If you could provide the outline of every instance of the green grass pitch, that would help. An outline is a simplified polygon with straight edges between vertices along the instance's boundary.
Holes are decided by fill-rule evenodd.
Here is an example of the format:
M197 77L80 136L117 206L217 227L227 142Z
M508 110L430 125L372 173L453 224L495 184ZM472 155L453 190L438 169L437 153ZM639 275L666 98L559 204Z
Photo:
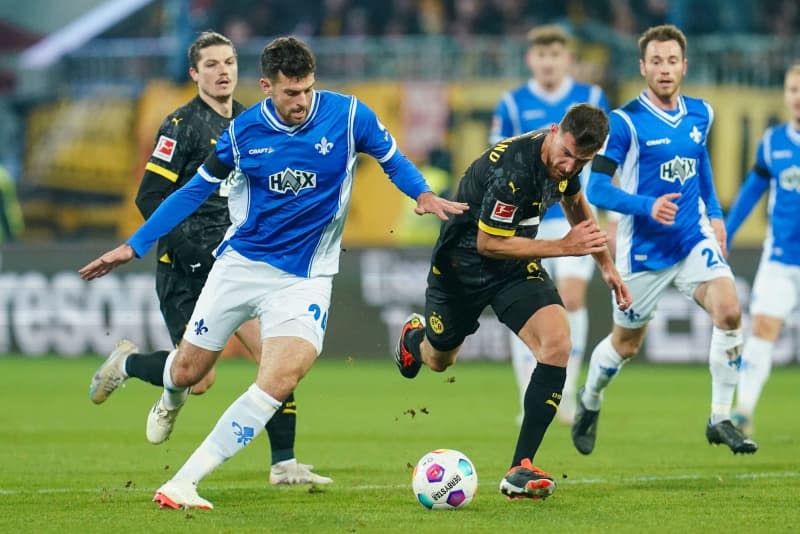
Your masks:
M701 366L664 367L635 363L626 367L608 392L599 425L598 444L592 456L581 456L571 445L568 428L554 422L534 463L556 476L559 489L547 501L506 501L496 489L509 464L517 433L518 397L510 364L462 362L441 375L424 370L415 381L401 379L390 359L321 359L298 389L298 457L336 480L329 488L271 487L267 481L268 445L264 435L200 483L200 494L215 503L214 511L162 511L150 500L157 486L170 477L207 434L223 410L253 381L255 366L245 361L220 362L217 385L207 395L192 397L180 416L171 440L157 447L145 442L145 415L159 393L155 387L131 380L102 406L92 405L87 396L88 381L101 358L0 358L0 532L438 532L771 532L792 532L800 528L800 416L800 366L775 369L761 402L755 434L761 449L753 456L734 456L725 448L708 446L703 435L711 395L708 369ZM427 511L416 502L410 490L411 467L426 450L457 447L473 460L480 480L478 495L465 510Z

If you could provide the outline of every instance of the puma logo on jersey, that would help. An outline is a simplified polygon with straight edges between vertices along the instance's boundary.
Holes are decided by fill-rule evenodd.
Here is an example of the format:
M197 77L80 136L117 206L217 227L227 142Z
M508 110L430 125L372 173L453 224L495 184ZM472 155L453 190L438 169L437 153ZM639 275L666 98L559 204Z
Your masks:
M273 174L269 176L269 190L283 194L291 190L296 196L300 190L308 188L316 188L316 173L308 171L298 170L294 170L287 167L285 170Z
M171 122L176 126L184 119L177 117L173 117L172 119L171 117Z

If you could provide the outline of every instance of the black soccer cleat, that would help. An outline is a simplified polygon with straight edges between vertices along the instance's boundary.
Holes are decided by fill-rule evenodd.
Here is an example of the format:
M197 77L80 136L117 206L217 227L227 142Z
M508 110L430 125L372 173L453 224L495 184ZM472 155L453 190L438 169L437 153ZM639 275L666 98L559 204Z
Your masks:
M546 472L532 465L531 461L524 458L519 466L512 467L501 481L499 489L502 494L507 496L509 500L527 498L535 500L544 499L552 495L556 488L555 480Z
M588 455L593 451L596 439L599 411L588 410L583 403L582 398L585 386L582 386L577 393L577 398L575 416L571 429L572 440L575 447L581 454Z
M709 419L706 429L706 437L709 443L713 445L718 445L723 444L729 447L734 454L752 454L757 451L758 446L753 440L748 438L737 428L733 424L730 420L726 420L713 424Z
M404 322L395 350L394 355L396 364L400 373L406 378L413 379L418 373L422 364L407 348L405 344L406 337L409 332L425 328L425 321L423 316L413 312Z

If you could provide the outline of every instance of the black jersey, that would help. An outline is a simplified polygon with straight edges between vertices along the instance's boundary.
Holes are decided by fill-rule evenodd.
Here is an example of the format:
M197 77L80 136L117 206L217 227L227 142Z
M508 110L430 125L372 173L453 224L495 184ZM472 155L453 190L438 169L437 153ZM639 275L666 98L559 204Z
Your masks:
M137 195L137 205L146 219L166 197L190 180L215 146L217 137L228 127L231 119L221 116L197 95L189 102L166 117L157 133L154 150L146 165L144 176ZM230 223L227 200L227 184L223 183L195 212L178 225L170 234L159 240L158 247L159 263L187 273L206 274L213 263L212 251L221 241ZM232 107L233 117L237 115L245 108L235 100Z
M477 234L478 228L491 235L535 238L539 223L547 208L560 201L564 195L570 196L578 193L581 187L579 176L558 181L550 177L541 156L541 148L548 130L539 130L502 141L491 147L469 166L461 180L455 197L455 201L469 203L470 209L444 223L434 250L433 263L439 269L447 269L450 263L457 261L461 267L466 267L465 262L474 266L479 264L490 275L504 275L527 264L527 260L502 260L483 257L477 251Z

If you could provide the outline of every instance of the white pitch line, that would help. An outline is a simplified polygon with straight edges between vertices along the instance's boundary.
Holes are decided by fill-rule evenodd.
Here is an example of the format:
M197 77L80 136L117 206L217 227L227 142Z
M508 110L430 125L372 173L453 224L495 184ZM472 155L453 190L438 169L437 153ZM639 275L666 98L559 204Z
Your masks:
M581 484L590 485L662 482L692 480L720 480L731 479L735 480L750 479L775 479L800 478L800 471L783 471L781 472L758 472L738 473L729 475L717 474L694 474L655 476L641 476L623 477L616 479L595 478L575 479L557 479L558 484L574 485ZM77 493L91 494L107 492L128 492L151 493L156 490L134 486L129 488L117 487L83 488L43 488L35 489L13 488L0 488L0 495L39 494L54 494ZM336 485L331 488L339 491L390 490L407 488L411 484L394 484L392 485L358 485L354 486ZM211 487L215 490L252 490L254 486L231 485ZM323 487L319 487L324 491Z

